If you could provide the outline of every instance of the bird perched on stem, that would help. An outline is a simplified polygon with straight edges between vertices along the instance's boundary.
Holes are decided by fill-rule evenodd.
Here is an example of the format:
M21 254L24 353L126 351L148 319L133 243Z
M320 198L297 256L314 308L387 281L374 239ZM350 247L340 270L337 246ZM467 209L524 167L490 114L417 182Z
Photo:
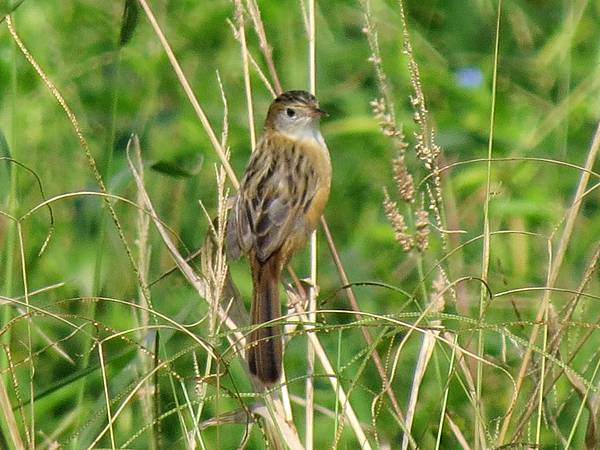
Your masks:
M247 351L247 359L251 373L268 386L280 380L282 361L281 326L275 324L261 325L280 319L279 283L282 270L295 252L304 246L311 233L315 230L329 196L331 176L331 166L328 150L320 131L320 120L325 114L319 107L315 96L305 91L288 91L278 96L272 103L268 111L263 132L251 157L242 180L240 188L229 216L227 228L227 244L229 256L237 259L242 253L248 257L252 273L253 291L251 311L252 323L256 328L250 333Z

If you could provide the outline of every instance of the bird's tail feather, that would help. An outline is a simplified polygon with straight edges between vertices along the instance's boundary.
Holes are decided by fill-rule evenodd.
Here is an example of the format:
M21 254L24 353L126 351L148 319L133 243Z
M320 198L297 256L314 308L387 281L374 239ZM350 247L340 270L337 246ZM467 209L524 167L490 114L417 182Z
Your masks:
M247 359L250 371L266 385L275 383L280 379L282 363L282 348L281 325L260 326L250 333ZM254 326L277 319L281 316L278 288L279 283L280 271L277 255L273 255L266 261L262 263L256 261L253 269L253 298L251 310L252 322Z

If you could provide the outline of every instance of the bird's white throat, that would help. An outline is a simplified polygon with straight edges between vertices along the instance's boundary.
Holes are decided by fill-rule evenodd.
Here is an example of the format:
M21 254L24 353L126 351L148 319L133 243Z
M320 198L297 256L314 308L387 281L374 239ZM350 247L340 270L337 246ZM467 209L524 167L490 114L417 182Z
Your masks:
M304 140L313 141L320 146L325 147L326 144L318 126L301 126L303 127L298 127L291 130L286 130L286 134L295 140Z

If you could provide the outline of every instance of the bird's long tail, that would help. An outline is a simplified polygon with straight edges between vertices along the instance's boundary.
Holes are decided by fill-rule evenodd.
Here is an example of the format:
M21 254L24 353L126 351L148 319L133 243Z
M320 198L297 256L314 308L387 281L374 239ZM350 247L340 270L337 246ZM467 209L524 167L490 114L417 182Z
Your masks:
M260 326L250 333L247 358L250 371L266 385L275 383L280 379L282 363L282 342L280 325ZM255 260L253 265L253 299L251 309L252 325L256 326L279 318L281 314L278 289L281 267L278 256L274 254L266 261L261 263Z

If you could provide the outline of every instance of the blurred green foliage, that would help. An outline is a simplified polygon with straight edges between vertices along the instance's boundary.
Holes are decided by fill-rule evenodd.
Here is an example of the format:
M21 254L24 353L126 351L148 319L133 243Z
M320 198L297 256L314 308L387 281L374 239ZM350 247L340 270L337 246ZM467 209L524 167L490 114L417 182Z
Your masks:
M27 0L14 11L13 20L21 39L75 113L110 193L136 201L136 190L124 152L131 133L140 135L147 189L162 219L176 235L184 255L199 247L209 225L197 202L202 201L213 215L216 210L215 166L219 162L148 21L135 2L37 2ZM547 239L562 222L582 171L573 168L520 157L551 159L583 166L600 112L600 4L596 2L516 0L502 4L493 141L493 157L517 158L492 164L491 230L522 230L538 236L498 235L492 238L489 284L492 292L545 284L548 267ZM403 253L381 208L384 187L394 192L391 163L396 151L380 132L368 102L380 96L364 31L364 13L359 2L336 0L317 4L317 93L330 118L322 125L334 166L333 192L325 214L351 282L375 281L400 287L416 297L411 303L401 293L381 287L359 286L355 291L363 310L381 314L419 311L429 300L421 297L417 255ZM438 143L443 149L440 166L461 163L442 173L447 228L466 232L449 237L452 249L482 234L487 155L492 99L496 3L487 0L409 1L405 4L413 49ZM98 324L85 327L87 334L103 336L134 326L131 308L100 300L94 305L83 298L104 297L127 300L138 298L138 281L101 198L81 195L52 203L54 230L44 254L39 255L51 227L48 210L41 208L22 223L28 289L32 291L59 283L64 285L32 297L32 304L79 318L93 314ZM12 158L38 174L47 198L98 188L72 126L47 87L15 45L4 21L0 26L0 158ZM228 143L233 169L241 175L251 149L240 50L228 21L235 20L232 1L154 1L153 9L217 134L223 129L224 109L218 80L220 76L227 102ZM40 333L35 332L36 441L47 435L67 446L87 445L106 422L98 356L83 332L71 337L59 321L36 317L34 322L52 342L60 339L73 364L49 349ZM261 2L261 14L284 89L308 88L307 40L300 7L297 1ZM395 112L410 144L415 144L410 82L397 1L374 0L371 5L385 72L395 100ZM595 191L587 196L557 286L576 290L600 233L599 196ZM154 308L182 324L194 323L205 315L207 306L176 272L150 287ZM0 160L0 211L16 218L43 202L34 176L5 159ZM129 351L152 340L152 335L128 332L127 341L116 339L106 343L114 410L123 399L120 394L144 372ZM423 448L433 448L448 361L442 358L426 377L412 434ZM5 216L0 216L0 295L22 299L24 292L16 226ZM350 386L361 363L352 359L366 347L357 327L342 330L344 345L337 349L338 332L321 333L333 359L341 358L343 385ZM488 307L486 321L492 323L534 318L539 292L495 299ZM319 246L322 307L349 309L324 240ZM512 386L498 372L486 367L486 413L492 433L509 400ZM21 400L29 398L25 321L20 320L4 334L21 388ZM481 238L458 250L445 262L450 279L481 275ZM368 363L351 395L361 421L370 424L373 393L382 390L374 365ZM393 387L402 407L406 403L420 339L414 337L403 349ZM184 448L168 375L162 373L163 411L173 412L162 423L162 444ZM206 429L206 448L235 448L245 431L242 424ZM157 233L152 230L149 281L154 281L174 265ZM460 428L469 430L473 407L454 380L449 409ZM285 359L289 379L305 374L305 336L293 339ZM119 444L145 426L136 401L117 422ZM386 405L376 423L382 440L395 447L402 433ZM255 71L251 72L257 132L271 98ZM131 247L136 239L137 209L120 202L113 203ZM478 318L479 284L467 283L459 288L466 307L459 313ZM191 339L161 331L166 360L192 345ZM496 331L486 334L486 355L498 363L507 340ZM324 448L333 442L332 422L318 415L315 448ZM203 419L239 407L238 400L222 397L205 405ZM445 253L435 237L424 260L428 290L435 275L428 272ZM571 395L557 418L557 428L567 433L578 404ZM174 361L173 369L194 385L192 351ZM233 276L246 299L252 289L244 262L232 265ZM399 342L401 329L376 327L371 334L388 333L379 348L382 355ZM250 388L235 358L226 388L245 391ZM597 357L597 335L581 351L580 373L591 376L587 361ZM317 379L317 399L333 411L336 400L326 381ZM267 71L248 17L246 34L251 52ZM428 174L409 149L408 162L417 182ZM550 425L544 427L544 448L554 448L558 433ZM452 326L469 342L476 330L455 321ZM581 317L596 317L599 308L587 301L580 308ZM520 355L512 348L506 363L515 377ZM299 274L307 274L307 251L293 261ZM346 425L340 448L356 448L354 438ZM350 315L326 316L329 325L350 323ZM148 448L148 432L132 444L133 448ZM304 379L290 384L291 393L302 395ZM254 431L249 448L261 448L262 436ZM527 339L528 325L509 328ZM444 430L447 448L455 448L452 433ZM559 309L570 296L557 294L554 298ZM190 329L206 338L205 323ZM20 314L12 309L1 314L5 321ZM446 311L456 313L458 308L447 298ZM8 12L12 4L1 2L0 14ZM416 203L429 202L422 188ZM598 294L597 275L588 290ZM581 443L585 429L579 429L576 440ZM296 417L302 417L302 408L294 406ZM110 446L107 435L100 445Z

